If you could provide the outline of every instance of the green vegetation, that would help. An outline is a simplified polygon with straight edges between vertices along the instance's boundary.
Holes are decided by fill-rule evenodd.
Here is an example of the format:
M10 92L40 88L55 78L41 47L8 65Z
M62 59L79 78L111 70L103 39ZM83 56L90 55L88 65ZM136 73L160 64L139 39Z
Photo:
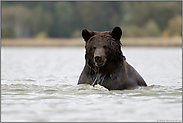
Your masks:
M20 2L6 1L1 1L2 9L2 26L1 30L2 34L2 38L48 38L55 38L80 37L80 33L82 28L86 28L90 30L104 31L113 29L114 26L120 26L123 30L123 37L161 37L159 36L168 37L180 37L182 34L182 1L153 1L149 2L147 1L137 2L127 1L111 2L113 1L105 2L101 1L89 2L76 2L50 1L46 1L38 2L36 1L28 2L18 1Z

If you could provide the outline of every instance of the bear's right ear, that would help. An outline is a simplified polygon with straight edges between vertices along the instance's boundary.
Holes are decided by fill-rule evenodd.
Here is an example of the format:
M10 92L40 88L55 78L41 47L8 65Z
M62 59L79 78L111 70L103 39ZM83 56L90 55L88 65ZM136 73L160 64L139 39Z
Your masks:
M87 42L90 38L91 37L95 34L93 32L88 30L84 28L83 30L82 28L82 34L81 32L83 39Z

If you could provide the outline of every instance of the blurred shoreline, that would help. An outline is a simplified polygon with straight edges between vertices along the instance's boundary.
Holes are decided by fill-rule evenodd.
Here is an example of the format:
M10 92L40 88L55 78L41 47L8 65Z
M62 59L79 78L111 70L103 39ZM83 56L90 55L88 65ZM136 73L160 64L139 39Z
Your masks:
M31 38L26 38L4 39L5 38L1 39L1 46L84 46L85 44L84 40L81 38L45 38L41 39ZM165 37L167 38L161 37L148 37L128 38L124 37L126 38L121 38L122 45L125 46L153 46L158 47L156 46L165 47L171 47L176 46L181 47L182 45L182 37Z

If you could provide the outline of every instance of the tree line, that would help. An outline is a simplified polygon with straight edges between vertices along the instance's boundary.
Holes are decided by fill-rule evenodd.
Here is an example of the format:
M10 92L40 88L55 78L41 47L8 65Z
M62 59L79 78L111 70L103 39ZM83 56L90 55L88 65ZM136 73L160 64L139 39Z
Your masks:
M128 1L118 1L114 2L110 1L106 2L102 1L93 2L89 1L82 2L74 1L70 2L56 1L43 1L39 2L35 1L21 1L17 2L9 1L2 1L1 4L2 9L1 10L2 15L1 16L2 23L1 28L1 34L2 38L11 38L30 37L43 38L48 37L52 38L67 37L79 37L81 32L81 28L86 28L90 30L101 31L112 30L114 26L119 26L122 28L124 37L139 37L146 36L155 37L162 36L166 37L173 36L181 36L182 32L182 1L165 1L167 2L159 1L141 1L136 2Z

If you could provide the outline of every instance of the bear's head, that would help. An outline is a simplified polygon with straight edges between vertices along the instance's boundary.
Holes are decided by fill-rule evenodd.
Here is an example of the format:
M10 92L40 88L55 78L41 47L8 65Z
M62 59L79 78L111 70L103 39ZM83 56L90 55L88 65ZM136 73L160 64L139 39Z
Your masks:
M122 33L122 31L120 27L116 27L111 31L100 32L94 31L90 31L86 29L83 29L82 32L82 36L87 44L85 45L86 51L85 58L88 65L89 66L94 70L105 68L105 70L109 70L109 68L114 69L118 67L121 60L123 60L124 57L121 50L121 45L120 40Z

